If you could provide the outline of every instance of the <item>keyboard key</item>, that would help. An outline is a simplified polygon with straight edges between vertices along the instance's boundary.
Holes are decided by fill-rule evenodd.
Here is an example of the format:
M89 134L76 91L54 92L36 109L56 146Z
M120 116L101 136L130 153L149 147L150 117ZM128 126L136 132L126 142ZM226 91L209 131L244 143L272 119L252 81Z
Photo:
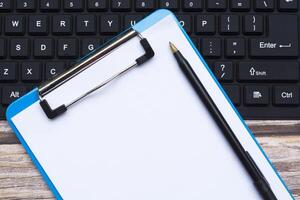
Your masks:
M207 10L210 11L222 11L226 10L227 6L227 0L206 0Z
M16 9L19 11L35 11L36 9L36 0L17 0L16 3Z
M135 10L138 11L150 11L156 8L155 0L135 0Z
M63 39L58 39L57 44L57 53L58 57L67 58L77 58L78 56L78 40L74 38L67 38Z
M269 15L269 33L268 37L264 38L258 38L250 40L250 55L253 57L298 57L298 39L299 35L298 26L298 19L296 15Z
M107 4L107 0L88 0L87 3L87 9L90 11L103 11L107 10L108 5Z
M63 72L64 72L65 67L65 63L63 62L46 62L45 65L45 77L47 80L52 78Z
M8 15L10 16L5 16L5 25L4 29L6 34L9 35L23 35L25 32L25 16L21 15Z
M240 87L235 85L223 85L223 88L229 97L233 104L237 106L241 104L241 96Z
M247 35L256 34L263 34L264 30L264 23L263 16L259 15L248 15L244 16L244 25L243 29L245 34Z
M247 86L244 88L245 100L245 104L248 105L268 105L269 103L269 88L266 86Z
M277 86L273 88L274 98L274 105L284 106L293 105L299 105L299 87L297 86Z
M54 55L54 43L53 39L49 38L36 38L38 39L34 39L34 57L41 58L52 58Z
M267 82L289 81L299 81L299 64L296 62L278 62L280 61L274 62L240 62L238 66L238 80L243 81L253 81L257 82L261 81L264 82L269 81Z
M16 82L17 80L17 63L15 62L0 62L0 82Z
M251 6L250 3L251 5L251 0L231 0L231 4L230 6L232 11L249 11Z
M4 12L11 11L13 7L13 3L12 0L0 0L0 12Z
M4 39L0 39L0 58L5 58L6 56L7 49L6 48L6 40Z
M229 38L225 40L225 49L226 47L225 53L227 57L233 57L238 58L244 57L246 53L245 52L245 40L241 38Z
M16 100L22 96L26 93L26 87L22 86L4 86L2 89L2 103L5 105L7 105L11 103Z
M40 7L41 11L50 12L55 12L60 10L60 0L40 0Z
M257 11L270 11L274 10L274 0L255 0L254 3L254 9Z
M143 17L142 15L125 15L124 20L124 28L126 28L130 27L134 25L139 21L144 18Z
M221 39L219 38L202 38L201 41L200 45L202 56L207 57L214 57L214 58L222 56L221 55Z
M28 58L30 56L30 52L31 48L29 47L31 47L29 39L17 38L10 40L10 56L13 58Z
M100 33L105 34L114 34L119 32L120 30L120 20L118 15L103 15L101 16L100 17Z
M37 82L41 81L41 63L37 62L22 62L21 67L21 77L23 82Z
M67 11L82 11L84 8L84 1L82 0L64 0L64 10Z
M191 33L192 31L192 17L189 15L178 15L177 17L180 23L187 33Z
M183 0L183 10L186 11L202 11L203 7L203 1L201 0Z
M86 38L81 41L81 55L83 56L89 53L94 50L101 45L102 41L101 39L97 38Z
M221 82L232 82L234 78L234 74L233 63L231 62L215 62L214 67L214 73L217 79Z
M197 15L196 18L196 26L195 31L197 34L201 34L210 35L215 34L216 30L216 17L212 15Z
M179 0L159 0L159 7L161 8L168 9L173 11L177 11L179 8Z
M96 32L96 16L94 15L80 15L76 16L76 32L77 34L94 35Z
M279 0L279 4L278 9L281 11L297 11L298 9L298 0Z
M223 34L238 34L240 29L239 26L239 16L235 15L221 15L220 18L220 33Z
M54 15L52 19L52 31L54 35L68 35L72 34L73 28L72 23L73 25L73 19L71 15Z
M112 11L130 11L131 9L131 0L111 0L111 7Z
M29 25L29 31L28 29L29 34L34 35L46 35L48 34L49 24L48 16L46 15L31 15L28 17Z

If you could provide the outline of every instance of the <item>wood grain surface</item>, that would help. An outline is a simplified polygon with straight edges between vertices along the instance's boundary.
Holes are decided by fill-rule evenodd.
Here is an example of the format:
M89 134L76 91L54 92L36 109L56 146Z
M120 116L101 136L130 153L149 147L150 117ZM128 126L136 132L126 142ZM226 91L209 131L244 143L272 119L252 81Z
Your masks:
M46 185L41 176L34 166L23 148L10 129L5 121L0 121L0 199L11 200L20 199L24 200L35 199L54 199L52 194ZM265 151L286 183L296 199L300 200L300 121L247 121L247 123L256 136ZM84 141L88 143L88 138Z

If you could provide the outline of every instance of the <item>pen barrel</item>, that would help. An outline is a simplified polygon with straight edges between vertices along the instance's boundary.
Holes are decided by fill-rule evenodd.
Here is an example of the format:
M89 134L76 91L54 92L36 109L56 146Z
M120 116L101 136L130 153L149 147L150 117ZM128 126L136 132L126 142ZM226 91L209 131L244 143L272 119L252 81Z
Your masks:
M256 182L255 183L256 187L261 191L261 195L262 195L264 199L269 200L277 200L276 196L274 194L270 188L271 187L269 187L265 184L264 180L261 179Z
M188 62L179 51L175 51L174 55L182 71L185 75L204 104L209 111L211 115L215 120L217 124L222 131L227 140L235 151L236 154L240 160L244 165L248 173L252 178L255 185L262 197L266 200L277 200L277 199L270 187L267 181L264 177L260 170L256 165L256 164L251 157L245 150L233 132L221 113L218 108L215 104L197 76Z
M210 113L213 117L219 126L222 130L227 132L231 130L215 104L197 76L188 62L179 51L178 51L174 53L174 55L182 71L185 75L202 101L206 106L206 107L210 112Z
M251 156L248 152L249 151L244 151L246 155L246 157L243 157L244 161L248 167L248 171L252 178L257 189L261 191L261 195L265 198L263 199L272 200L277 200L277 199L275 195L271 189L269 184L268 182L255 163L255 162Z

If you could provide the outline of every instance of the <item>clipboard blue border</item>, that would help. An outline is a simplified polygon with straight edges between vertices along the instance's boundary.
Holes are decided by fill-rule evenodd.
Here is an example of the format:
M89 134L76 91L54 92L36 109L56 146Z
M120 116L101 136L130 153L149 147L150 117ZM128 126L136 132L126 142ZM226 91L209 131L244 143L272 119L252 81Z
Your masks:
M194 50L197 54L210 74L211 75L228 102L237 115L260 150L268 162L272 167L275 173L281 182L289 193L292 199L296 200L295 199L285 183L280 176L274 166L265 153L252 132L246 124L226 93L201 55L179 22L174 14L168 10L164 9L159 9L148 16L140 22L133 26L132 28L139 32L143 32L144 31L156 23L160 20L169 15L172 15L176 21L182 32L185 36L191 45ZM52 182L43 168L18 130L15 126L11 119L16 115L34 103L39 100L38 92L37 88L36 88L11 104L10 105L7 110L6 115L7 120L13 131L29 155L32 161L38 170L41 174L46 183L56 199L61 200L63 199L55 186Z
M56 199L61 200L63 199L54 185L41 165L20 133L14 124L11 119L16 115L31 105L39 100L38 91L37 87L35 89L28 93L24 96L10 105L7 110L6 115L7 120L13 131L25 149L34 164L40 173L47 184L49 188L52 192Z

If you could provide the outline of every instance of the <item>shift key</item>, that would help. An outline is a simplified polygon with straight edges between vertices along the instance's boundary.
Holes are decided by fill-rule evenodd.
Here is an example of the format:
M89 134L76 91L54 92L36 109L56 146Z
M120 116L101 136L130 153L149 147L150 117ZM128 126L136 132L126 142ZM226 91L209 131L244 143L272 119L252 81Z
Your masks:
M238 65L238 80L247 82L247 81L251 82L252 81L258 82L259 81L266 82L266 81L270 82L287 81L291 81L291 82L300 80L299 79L299 64L296 62L240 62Z

